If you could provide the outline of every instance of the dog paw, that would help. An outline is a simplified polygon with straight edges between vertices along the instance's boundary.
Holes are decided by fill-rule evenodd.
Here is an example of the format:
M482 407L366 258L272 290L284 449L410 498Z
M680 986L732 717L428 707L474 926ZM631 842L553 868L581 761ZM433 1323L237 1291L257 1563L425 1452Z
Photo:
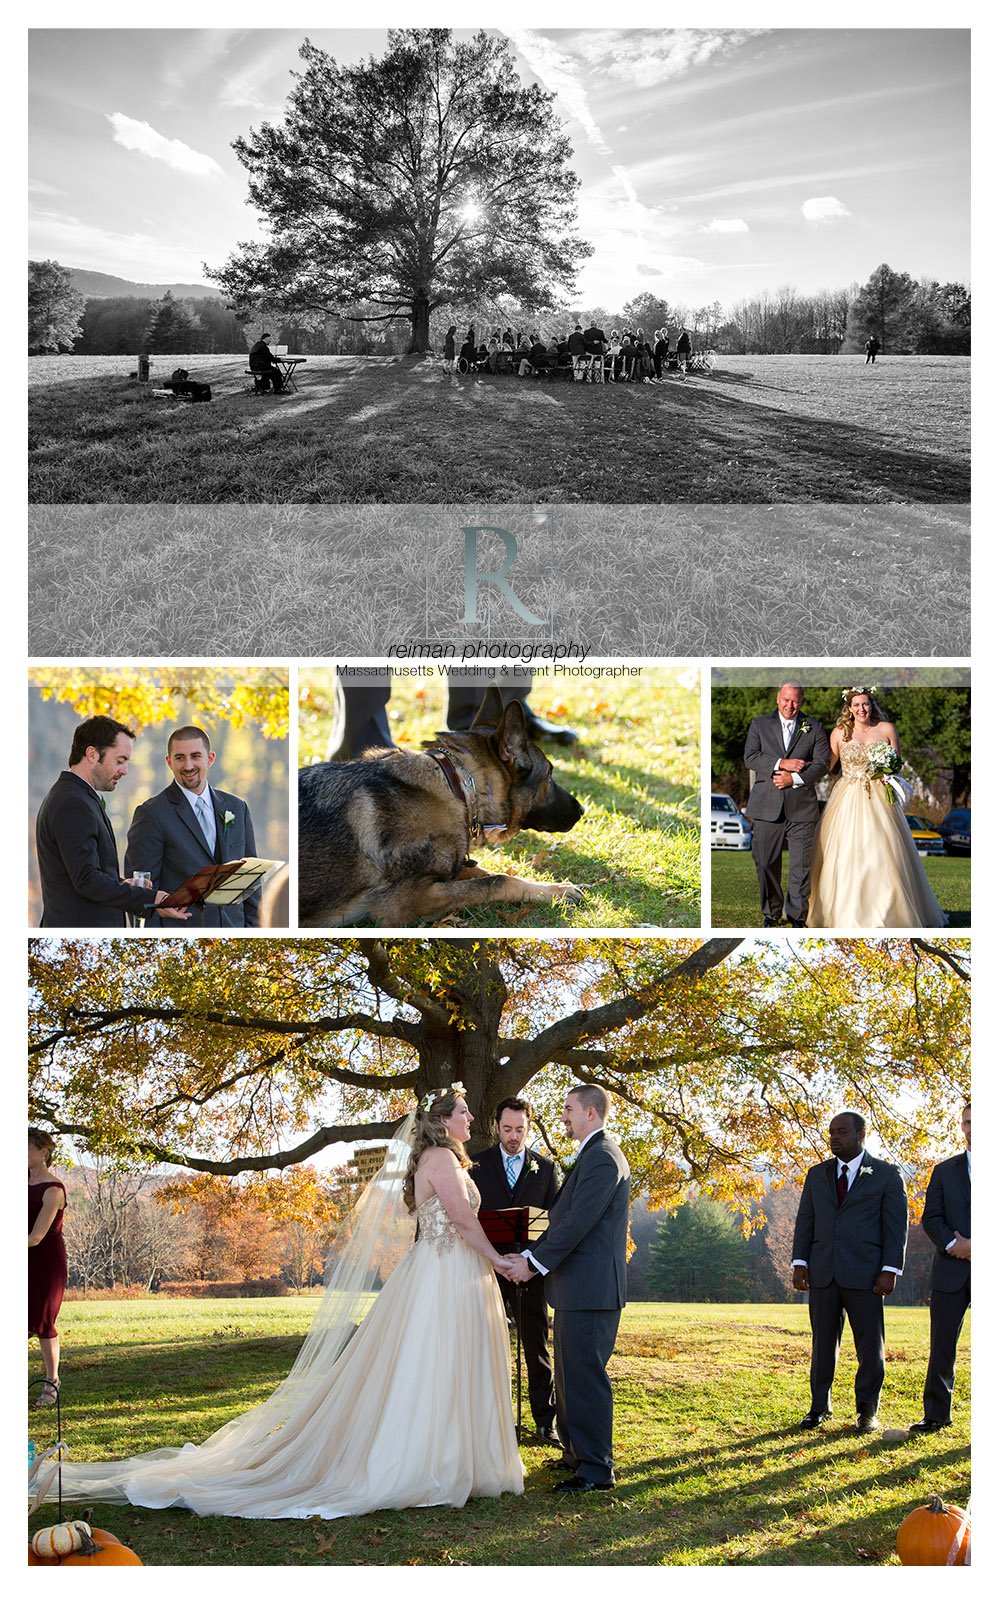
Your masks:
M576 903L582 903L585 897L585 892L570 882L562 882L553 886L553 897Z

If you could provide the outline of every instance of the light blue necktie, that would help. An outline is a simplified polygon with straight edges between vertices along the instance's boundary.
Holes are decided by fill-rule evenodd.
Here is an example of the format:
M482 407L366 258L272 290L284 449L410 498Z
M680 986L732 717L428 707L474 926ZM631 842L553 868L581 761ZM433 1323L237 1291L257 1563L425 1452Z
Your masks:
M214 840L208 810L208 804L204 794L195 797L195 806L201 828L210 851L214 849Z
M505 1157L507 1179L511 1190L516 1183L517 1178L515 1172L515 1167L518 1157L509 1155Z

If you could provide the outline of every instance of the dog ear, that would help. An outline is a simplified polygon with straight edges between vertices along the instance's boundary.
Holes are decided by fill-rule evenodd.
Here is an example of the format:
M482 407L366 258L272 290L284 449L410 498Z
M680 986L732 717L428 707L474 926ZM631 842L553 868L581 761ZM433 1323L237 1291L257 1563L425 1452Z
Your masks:
M532 759L523 703L519 700L514 700L505 707L496 735L498 749L501 759L513 765L516 771L525 772L531 769Z
M469 730L479 727L498 729L502 723L504 712L504 708L502 696L498 687L492 685L485 690L483 699Z

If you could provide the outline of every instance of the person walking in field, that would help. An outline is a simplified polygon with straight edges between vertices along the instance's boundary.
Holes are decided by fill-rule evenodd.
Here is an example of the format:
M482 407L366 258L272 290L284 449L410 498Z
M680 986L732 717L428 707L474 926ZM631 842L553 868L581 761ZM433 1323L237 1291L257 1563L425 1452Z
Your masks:
M871 335L865 344L866 358L865 364L875 364L877 355L881 349L880 341L875 335Z

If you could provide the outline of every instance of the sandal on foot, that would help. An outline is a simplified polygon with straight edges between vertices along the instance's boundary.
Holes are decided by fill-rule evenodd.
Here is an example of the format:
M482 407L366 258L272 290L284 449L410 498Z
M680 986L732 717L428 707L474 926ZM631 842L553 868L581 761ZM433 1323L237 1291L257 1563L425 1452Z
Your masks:
M35 1407L52 1407L56 1405L60 1387L59 1382L46 1378L43 1382L40 1392L35 1401Z

